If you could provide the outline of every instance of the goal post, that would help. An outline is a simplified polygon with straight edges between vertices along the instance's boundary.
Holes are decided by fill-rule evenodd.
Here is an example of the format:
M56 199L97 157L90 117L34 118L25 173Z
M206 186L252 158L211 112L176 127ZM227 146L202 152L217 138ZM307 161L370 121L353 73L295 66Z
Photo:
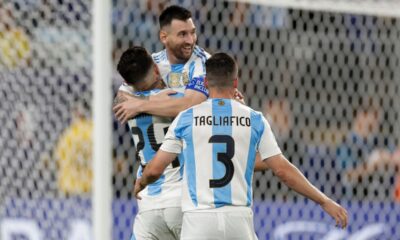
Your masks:
M112 97L112 70L113 66L112 62L111 25L111 1L95 0L93 2L93 65L93 122L94 126L93 137L93 190L92 194L93 206L92 210L93 222L93 239L108 240L112 238L112 146L112 113L111 109Z

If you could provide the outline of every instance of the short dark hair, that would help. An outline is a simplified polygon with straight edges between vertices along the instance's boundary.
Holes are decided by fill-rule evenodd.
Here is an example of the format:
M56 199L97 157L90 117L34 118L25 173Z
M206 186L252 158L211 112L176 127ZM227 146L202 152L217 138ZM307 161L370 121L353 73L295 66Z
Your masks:
M192 15L190 11L180 6L174 5L172 5L163 10L163 11L159 17L160 30L163 27L171 24L172 20L176 19L178 20L185 21L190 18L192 17Z
M238 70L235 60L227 54L222 52L220 53L215 53L207 60L205 64L206 68L206 77L208 81L208 87L232 87L233 85L234 79L236 79Z
M145 48L137 46L134 46L124 51L121 57L117 66L117 69L120 75L122 76L126 83L130 84L134 84L144 79L154 63L151 55L147 52Z

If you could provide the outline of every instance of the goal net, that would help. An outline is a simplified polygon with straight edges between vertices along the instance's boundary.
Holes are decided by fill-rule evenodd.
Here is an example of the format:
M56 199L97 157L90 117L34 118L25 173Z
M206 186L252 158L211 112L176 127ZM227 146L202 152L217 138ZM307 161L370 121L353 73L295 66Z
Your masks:
M210 52L224 51L236 57L240 70L239 86L248 105L264 114L269 121L285 156L304 173L311 183L345 206L350 215L350 226L343 230L334 227L334 221L315 204L290 190L269 171L254 174L254 224L259 239L392 239L400 234L400 162L400 91L400 26L399 1L342 1L322 0L249 1L141 0L136 1L112 0L113 63L113 93L122 81L115 71L117 61L124 50L133 45L141 45L154 52L164 48L158 39L158 16L164 7L173 4L180 4L192 12L198 35L198 45ZM92 0L7 0L0 3L0 114L0 239L92 239L91 198L92 182L92 123L91 119L92 79L91 41ZM135 167L135 150L127 127L113 121L113 166L112 239L129 239L138 205L132 195Z

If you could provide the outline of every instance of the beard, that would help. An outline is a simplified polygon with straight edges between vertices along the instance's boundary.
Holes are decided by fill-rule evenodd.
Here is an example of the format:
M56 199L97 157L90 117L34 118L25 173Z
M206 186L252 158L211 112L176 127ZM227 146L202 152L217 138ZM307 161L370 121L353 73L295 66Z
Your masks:
M182 45L178 45L172 46L170 47L171 51L176 58L182 61L186 61L185 62L189 60L192 54L194 49L194 45L190 45L180 44ZM190 46L190 50L188 49Z

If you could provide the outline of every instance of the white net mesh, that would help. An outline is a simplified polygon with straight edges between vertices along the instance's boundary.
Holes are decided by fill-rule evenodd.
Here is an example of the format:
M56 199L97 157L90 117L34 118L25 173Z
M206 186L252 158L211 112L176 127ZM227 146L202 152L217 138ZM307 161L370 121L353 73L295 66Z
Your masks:
M328 195L344 204L350 214L350 228L343 230L335 229L333 221L313 203L287 189L270 171L256 174L254 180L254 223L259 239L358 239L397 239L399 235L400 208L399 203L400 179L398 171L400 124L399 62L400 54L400 22L394 13L377 10L378 13L354 11L355 0L342 8L343 2L326 1L321 5L298 6L295 1L280 1L286 3L267 6L250 3L215 1L142 1L114 0L112 13L114 64L125 49L133 44L143 46L152 52L163 49L158 39L158 16L165 6L178 3L192 11L197 29L198 44L210 52L225 51L235 56L240 66L240 87L251 107L264 112L271 122L283 152L307 176L310 181ZM9 0L0 3L0 97L0 120L4 126L0 130L0 228L2 239L25 239L29 235L33 239L74 239L79 236L90 238L90 157L90 141L87 137L90 124L82 119L74 126L74 112L90 116L91 82L91 0ZM136 212L136 203L132 196L135 154L127 127L114 122L113 239L129 239L133 219ZM390 7L384 9L396 9L397 1L385 1ZM114 91L120 83L120 78L115 74ZM371 1L368 7L381 6L375 1Z
M0 131L1 146L0 155L0 239L74 239L74 229L89 229L91 208L89 203L91 175L91 126L90 117L91 87L91 47L90 43L91 1L70 0L50 1L45 0L27 1L0 1L0 81L1 97L0 118L3 126ZM85 237L88 232L83 231L81 236Z

